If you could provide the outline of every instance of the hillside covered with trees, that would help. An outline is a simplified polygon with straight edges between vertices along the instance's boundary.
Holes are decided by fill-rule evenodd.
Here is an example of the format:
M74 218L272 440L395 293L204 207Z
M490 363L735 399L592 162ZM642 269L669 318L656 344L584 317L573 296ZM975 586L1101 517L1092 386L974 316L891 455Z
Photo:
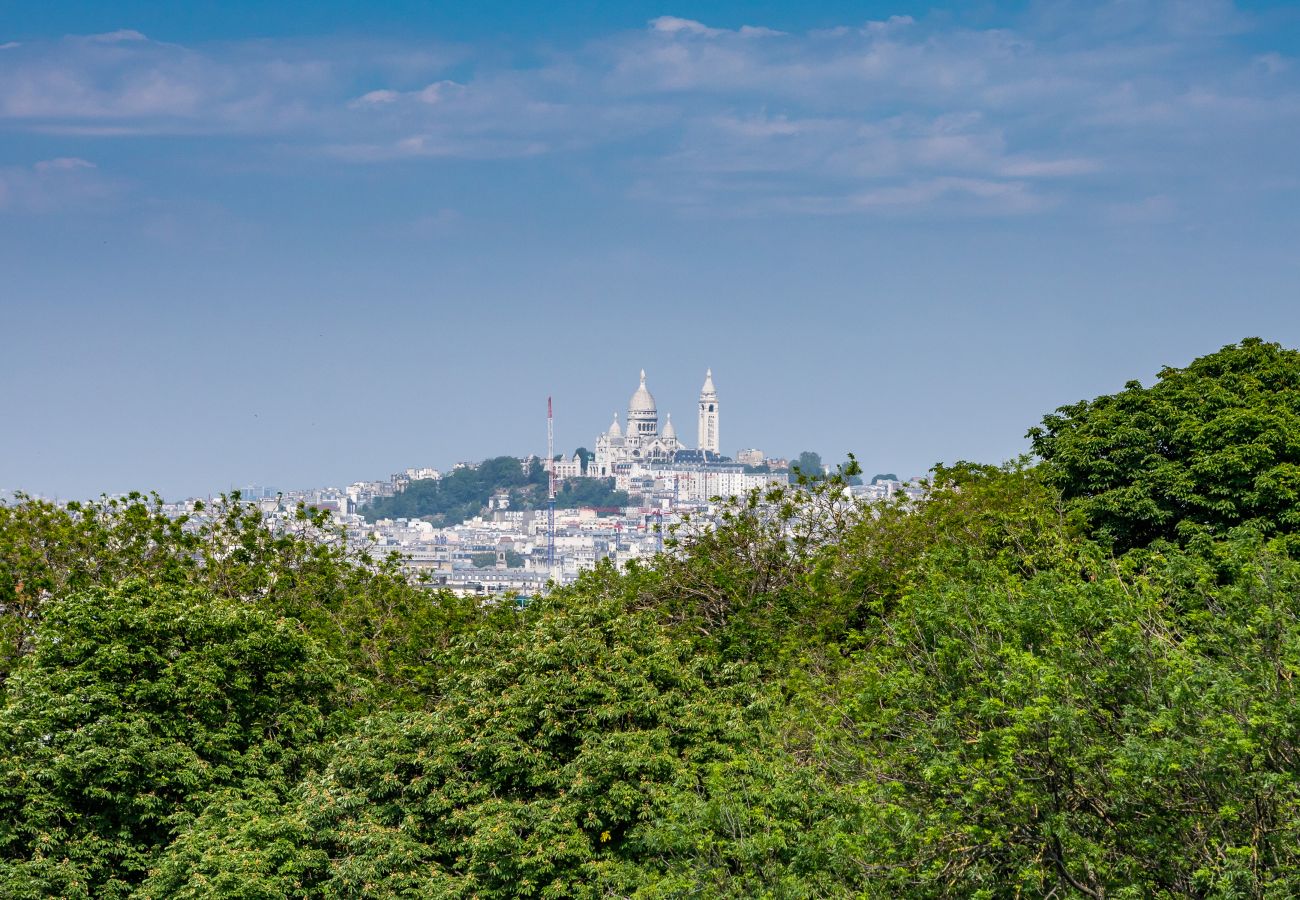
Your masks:
M528 468L517 457L503 456L485 460L477 466L454 469L439 479L424 479L413 481L401 492L377 499L363 508L362 512L369 522L384 518L426 518L440 526L457 524L478 515L486 509L490 497L500 490L508 493L512 509L544 509L548 499L549 477L543 461ZM557 491L556 506L561 509L583 507L623 507L629 502L627 492L615 490L614 479L582 479L563 481Z
M0 508L0 896L17 898L812 897L1297 897L1300 882L1300 353L1252 338L1115 394L1060 408L1029 433L1036 456L998 466L961 462L934 467L927 501L846 502L843 473L738 501L717 527L686 522L655 561L620 572L604 566L529 604L482 606L403 581L393 561L352 557L318 514L302 512L297 534L269 534L255 512L225 504L203 523L167 520L148 497L63 508L32 500Z

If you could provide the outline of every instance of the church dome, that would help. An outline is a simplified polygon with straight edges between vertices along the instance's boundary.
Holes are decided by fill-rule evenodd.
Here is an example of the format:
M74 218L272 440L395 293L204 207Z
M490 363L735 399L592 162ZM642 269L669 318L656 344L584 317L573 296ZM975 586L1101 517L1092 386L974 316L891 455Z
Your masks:
M608 430L607 435L612 438L622 437L622 431L618 421L617 412L614 416L612 424Z
M662 435L665 440L670 441L676 440L676 436L675 427L672 422L671 413L667 414L667 421Z
M628 411L630 416L636 414L644 414L653 415L657 414L655 399L646 387L646 376L643 368L640 374L640 386L632 396L629 403Z

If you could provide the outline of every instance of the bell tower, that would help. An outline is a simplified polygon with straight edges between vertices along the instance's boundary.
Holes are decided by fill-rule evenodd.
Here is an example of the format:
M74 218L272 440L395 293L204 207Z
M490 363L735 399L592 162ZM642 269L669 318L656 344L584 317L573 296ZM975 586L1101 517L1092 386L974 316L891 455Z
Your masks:
M698 420L698 449L720 454L718 402L716 392L712 378L711 369L706 371L706 377L700 394Z

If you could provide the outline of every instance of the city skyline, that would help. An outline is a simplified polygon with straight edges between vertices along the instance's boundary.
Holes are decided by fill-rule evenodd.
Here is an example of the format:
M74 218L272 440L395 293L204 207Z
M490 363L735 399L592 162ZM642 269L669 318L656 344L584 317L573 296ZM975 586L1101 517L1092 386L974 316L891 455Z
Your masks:
M174 498L255 482L295 487L337 484L418 466L542 452L547 395L556 397L556 448L588 447L642 367L662 397L695 399L704 370L725 373L722 452L753 446L781 456L814 449L832 464L855 452L865 469L909 476L957 458L999 463L1029 449L1019 436L1058 406L1112 391L1251 335L1300 347L1300 177L1300 10L1290 3L1173 2L932 4L481 4L455 9L404 1L364 12L346 4L167 4L138 2L14 7L0 25L0 487L74 498L152 489ZM673 400L681 440L695 444L690 407Z

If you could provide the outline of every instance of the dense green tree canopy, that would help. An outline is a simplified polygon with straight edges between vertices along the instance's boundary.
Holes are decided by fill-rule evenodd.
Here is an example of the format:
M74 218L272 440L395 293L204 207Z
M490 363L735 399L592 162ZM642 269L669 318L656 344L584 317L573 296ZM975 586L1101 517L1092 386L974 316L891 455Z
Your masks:
M513 508L540 509L546 507L549 479L543 464L535 465L526 471L515 457L500 457L482 462L476 469L464 468L453 471L439 480L421 480L413 482L403 491L387 498L379 498L363 509L368 520L393 517L429 518L441 525L457 524L483 512L491 495L500 489L508 491ZM627 492L615 490L613 478L576 478L560 482L555 504L560 508L595 507L623 507L629 503Z
M426 591L404 578L396 558L377 560L349 551L327 515L299 508L290 528L270 530L257 510L234 499L174 520L163 514L160 500L134 494L126 498L62 507L35 499L0 508L0 680L30 648L45 602L89 589L111 587L134 577L156 584L190 586L217 598L257 603L271 612L298 620L333 656L362 673L372 702L426 693L435 671L434 654L462 624L478 622L484 613L472 601Z
M1122 550L1160 539L1184 539L1202 531L1221 536L1234 526L1249 525L1267 534L1300 532L1300 353L1252 338L1197 360L1184 368L1164 368L1153 387L1130 381L1122 392L1059 408L1030 433L1034 451L1046 461L1049 478L1086 513L1100 535Z
M187 828L215 790L253 783L292 783L326 734L341 672L294 624L251 606L179 588L158 588L133 580L119 589L81 592L45 604L35 650L8 687L8 701L0 713L0 884L6 897L125 898L148 871L156 853Z
M524 499L526 505L544 498L548 478L544 463L537 463L527 469L517 457L503 456L485 460L476 466L455 469L439 479L423 479L412 482L403 490L390 497L378 498L361 510L369 521L385 518L414 518L431 517L443 525L457 524L477 515L485 509L492 494L500 490L509 491L516 503Z
M616 490L614 478L582 478L580 479L567 479L560 484L556 497L557 508L571 508L592 507L605 509L626 507L631 501L627 492Z
M772 747L768 724L774 701L743 666L720 666L656 623L653 616L629 610L622 586L606 572L583 584L584 604L534 606L522 630L500 633L466 651L442 703L430 713L379 716L331 748L329 765L286 803L253 805L206 820L176 846L150 888L155 897L183 893L199 871L205 883L233 882L239 876L273 884L292 856L292 870L308 874L308 896L624 896L637 891L665 895L723 887L730 896L761 894L764 884L785 884L803 894L832 880L813 828L830 809L831 798L815 788L815 776ZM289 837L294 854L262 857L263 867L249 872L248 852L258 831ZM754 829L749 839L731 841L727 829Z

